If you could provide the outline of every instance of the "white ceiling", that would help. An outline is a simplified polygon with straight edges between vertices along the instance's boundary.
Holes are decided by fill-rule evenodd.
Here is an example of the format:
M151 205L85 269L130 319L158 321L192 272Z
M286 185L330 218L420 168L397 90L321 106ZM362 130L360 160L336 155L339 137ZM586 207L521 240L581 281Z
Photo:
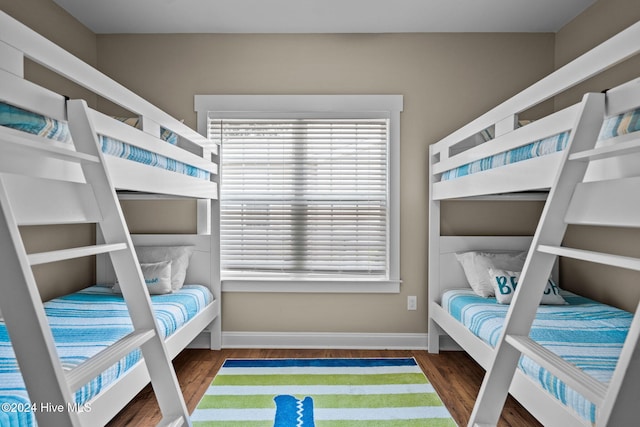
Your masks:
M97 34L121 33L378 33L401 32L556 32L596 0L53 0Z

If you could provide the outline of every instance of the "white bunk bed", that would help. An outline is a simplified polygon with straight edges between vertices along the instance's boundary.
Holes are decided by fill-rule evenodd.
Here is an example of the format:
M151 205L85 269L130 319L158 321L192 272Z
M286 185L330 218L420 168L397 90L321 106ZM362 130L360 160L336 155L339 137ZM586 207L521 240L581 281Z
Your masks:
M84 223L109 224L98 229L97 249L80 248L66 251L96 256L97 283L113 284L117 278L106 251L131 251L131 240L140 258L145 246L187 247L190 255L184 283L204 286L202 308L163 340L166 353L171 360L188 345L216 349L221 345L220 299L221 295L217 254L217 240L211 233L212 200L217 199L217 145L14 19L0 11L0 145L0 191L5 209L10 209L9 219L17 226L30 225ZM197 200L197 233L191 234L127 235L124 245L101 244L104 229L112 231L123 223L120 207L116 200L111 206L101 198L115 190L125 190L120 196L129 199L188 198ZM99 393L87 393L89 400L75 400L81 410L66 419L44 418L48 425L103 425L122 409L150 380L148 368L157 373L157 361L150 362L146 357L126 364L127 371L108 384L101 384ZM138 129L88 107L84 101L68 100L63 96L26 79L24 75L24 59L31 60L133 113L140 124ZM0 285L0 305L8 325L12 313L14 333L19 330L19 321L36 319L41 328L47 329L45 318L38 293L31 291L34 307L24 307L26 314L17 313L7 297L12 276L3 271L3 281ZM42 410L29 411L22 400L6 400L1 403L16 403L6 411L0 411L0 425L30 425L42 414ZM96 181L81 165L83 161L103 164L110 187L97 190L88 186ZM53 390L49 401L47 379L39 383L35 372L23 373L26 384L40 383L37 395L46 398L31 403L59 402ZM24 257L31 265L72 256L63 250L44 254L30 254ZM127 286L122 287L128 304L142 304L148 307L148 292L138 293ZM16 242L4 241L0 248L0 256L7 259L25 249ZM45 366L53 366L46 353L29 360L30 367L41 365L40 373L50 374ZM75 378L75 383L80 386L92 378L85 372L107 362L95 362L77 376L87 377L85 381ZM77 147L81 144L103 150L103 155L88 155ZM177 399L168 392L155 390L160 403ZM94 293L111 293L110 288L93 286ZM48 312L57 310L55 301L46 303ZM133 311L134 324L145 317ZM128 345L132 348L152 348L150 344ZM11 413L22 412L19 424ZM39 343L52 344L51 338L44 337ZM61 347L57 350L63 359L68 356ZM5 333L9 327L5 327L0 314L0 326ZM171 378L158 384L172 384ZM116 209L105 212L104 206ZM61 374L53 369L52 377ZM178 412L185 413L183 403ZM107 352L106 359L115 357Z
M601 409L610 414L618 399L607 395L607 384L623 388L629 386L624 374L634 372L636 362L632 362L637 334L632 331L624 342L629 326L638 324L637 316L615 309L607 315L618 320L608 326L619 335L607 353L610 371L602 377L588 369L573 369L562 363L551 353L566 356L554 338L545 338L551 351L539 351L553 368L550 372L530 365L531 360L522 357L511 382L510 373L499 378L502 359L496 361L497 348L503 346L506 317L521 330L530 330L517 320L523 314L512 307L516 304L538 314L530 336L532 341L548 319L555 321L573 307L574 301L592 306L592 302L565 292L564 297L572 305L540 306L523 301L525 277L537 275L528 270L536 251L530 236L442 236L440 226L440 202L449 200L545 200L567 158L565 145L591 134L602 159L590 158L583 182L563 196L569 207L560 223L638 227L637 211L640 158L637 147L640 128L640 78L599 94L586 97L582 102L521 127L517 124L519 114L640 52L640 22L630 27L430 147L429 272L429 352L436 353L440 350L441 338L449 336L495 378L493 386L482 385L488 395L503 386L544 425L573 426L590 426L602 422ZM493 253L528 252L526 262L522 259L522 279L511 305L496 304L495 299L477 296L471 289L464 270L456 255L472 251ZM492 416L501 413L500 397L485 396L476 403L470 424L487 425L486 407L494 405ZM488 304L479 308L455 305L463 299L486 300ZM564 248L551 251L556 255L591 256ZM622 149L623 156L609 159L604 152ZM563 390L573 388L578 391L567 397ZM621 419L630 416L626 405ZM547 384L539 384L538 377L543 377ZM597 255L591 259L613 259ZM557 263L552 275L557 280ZM617 264L628 268L630 263Z

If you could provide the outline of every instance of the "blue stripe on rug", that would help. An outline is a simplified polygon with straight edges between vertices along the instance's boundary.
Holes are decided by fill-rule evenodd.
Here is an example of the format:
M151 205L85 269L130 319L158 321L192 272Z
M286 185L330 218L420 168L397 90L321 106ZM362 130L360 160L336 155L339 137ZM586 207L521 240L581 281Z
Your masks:
M416 366L416 361L412 358L366 358L364 359L240 359L226 360L223 366L227 368L244 368L253 367L257 368L264 367L361 367L374 367L397 366Z

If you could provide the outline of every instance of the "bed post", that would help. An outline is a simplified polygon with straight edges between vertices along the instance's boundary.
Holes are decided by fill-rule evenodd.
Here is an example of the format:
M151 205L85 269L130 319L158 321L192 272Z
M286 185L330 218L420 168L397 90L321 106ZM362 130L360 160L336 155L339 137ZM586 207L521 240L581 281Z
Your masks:
M440 275L439 268L440 264L439 260L440 252L440 200L434 200L432 196L434 177L432 170L433 164L437 162L439 155L434 153L433 144L429 148L429 183L428 190L429 194L428 243L428 299L429 303L428 308L429 313L428 328L428 351L431 353L439 353L440 339L440 332L439 328L431 317L431 306L434 299L438 297L439 291Z
M210 201L210 227L211 249L211 289L216 300L221 301L222 292L220 260L220 203L219 198ZM219 351L222 347L222 330L221 326L222 316L222 303L220 302L218 314L214 320L210 327L210 349ZM219 188L220 182L219 175L215 175L214 179ZM215 162L219 162L220 156L219 154Z
M219 197L220 181L220 175L216 174L212 177L212 181L216 183L218 190L218 197L215 199L199 201L198 218L198 234L208 234L210 238L210 264L211 268L210 279L210 289L214 297L217 301L221 301L222 291L220 260L220 201ZM220 350L222 347L222 330L221 326L222 312L222 304L220 303L218 307L218 314L208 328L210 333L209 346L210 350ZM197 130L203 137L208 137L207 124L207 113L204 114L196 108L197 118ZM219 148L216 150L203 150L202 156L219 165L221 158L221 152Z

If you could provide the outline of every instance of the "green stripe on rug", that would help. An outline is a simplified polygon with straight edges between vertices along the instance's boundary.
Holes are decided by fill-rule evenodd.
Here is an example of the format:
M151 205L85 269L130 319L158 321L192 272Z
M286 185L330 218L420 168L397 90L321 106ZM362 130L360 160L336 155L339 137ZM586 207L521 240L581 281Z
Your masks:
M353 375L331 374L325 375L319 374L297 375L299 374L285 375L218 375L214 381L213 385L240 386L244 385L249 386L274 385L372 385L395 384L424 384L428 382L423 373L410 373L408 374L357 374Z
M383 394L361 395L320 395L314 396L314 406L317 408L346 408L401 407L426 406L442 406L443 404L439 397L436 393L427 393L423 394L413 393L407 393L405 394ZM200 402L198 406L200 408L214 409L231 408L269 408L274 406L273 395L205 395Z
M439 397L413 358L380 359L237 359L227 360L198 405L191 418L194 427L456 427L455 423Z

